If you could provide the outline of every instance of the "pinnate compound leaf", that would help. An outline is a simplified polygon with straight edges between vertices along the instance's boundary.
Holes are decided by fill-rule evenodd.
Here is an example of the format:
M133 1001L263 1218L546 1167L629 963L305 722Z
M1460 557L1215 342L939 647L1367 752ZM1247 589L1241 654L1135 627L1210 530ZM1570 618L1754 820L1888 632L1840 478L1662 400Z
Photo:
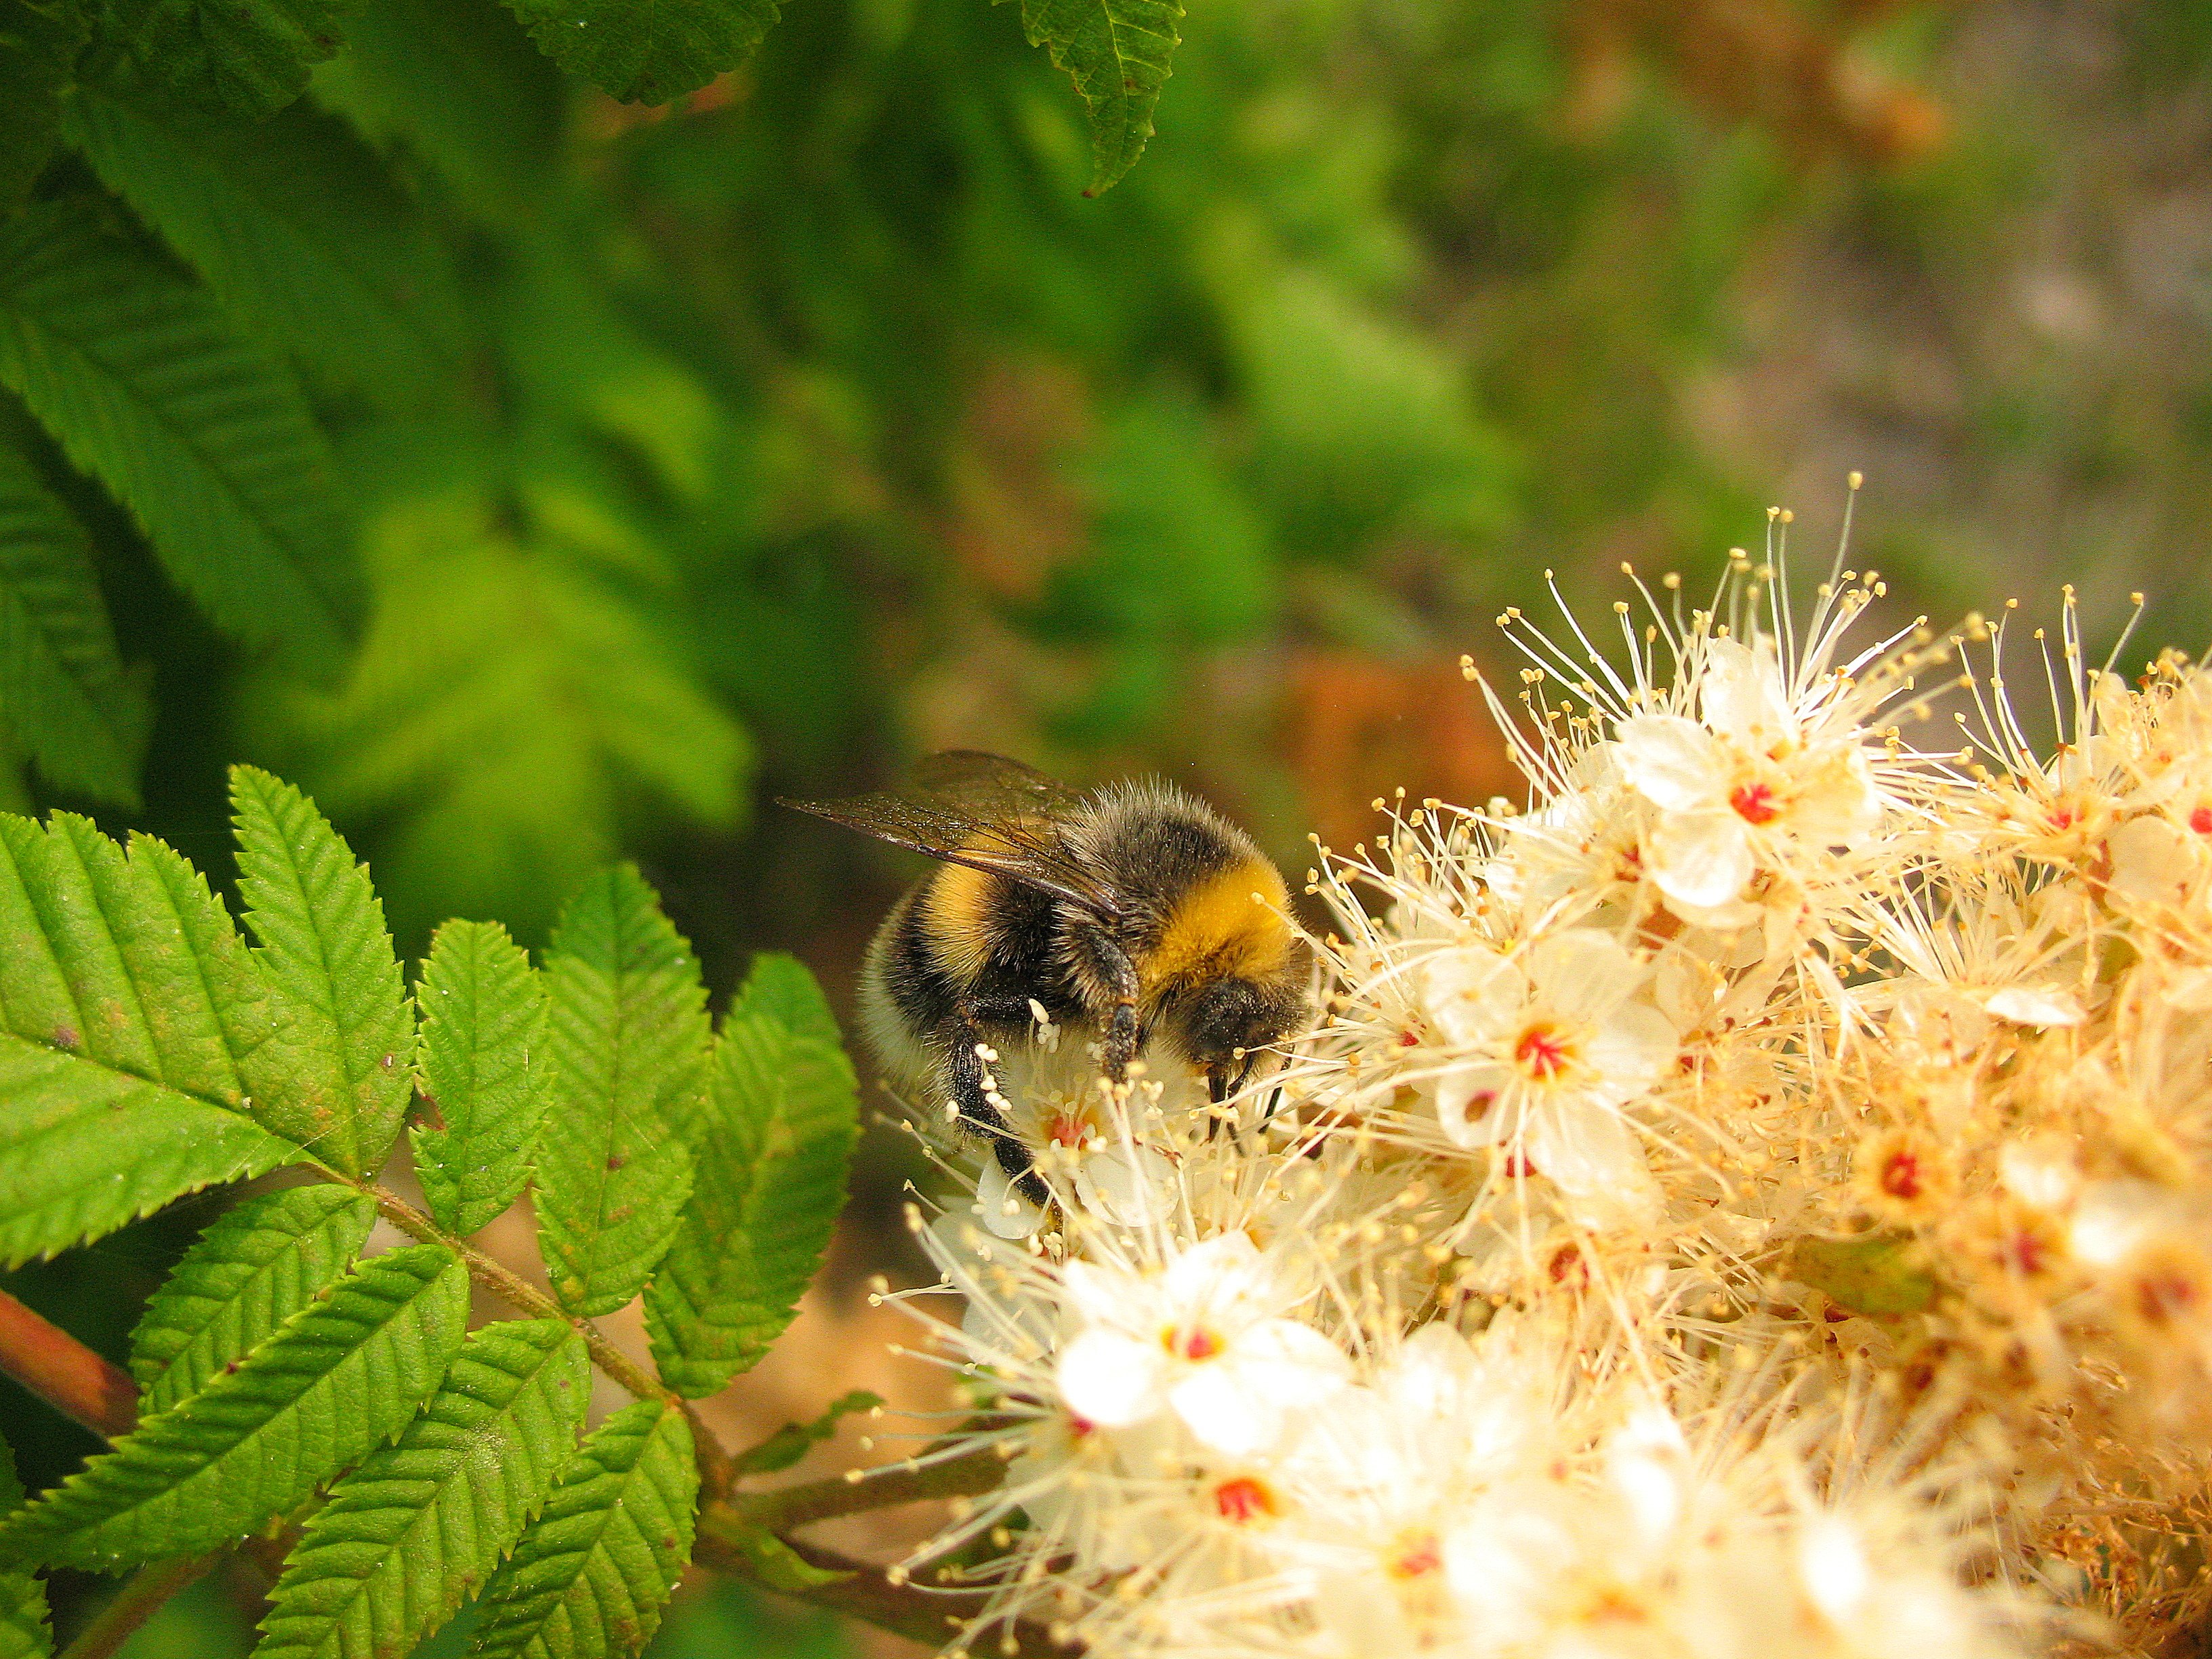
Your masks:
M297 1137L277 1138L240 1115L258 1095L277 1099L289 1060L289 1006L258 974L227 913L183 858L151 838L135 838L127 854L82 817L58 813L45 828L23 818L0 817L0 1260L15 1261L93 1239L190 1190L259 1173L301 1155Z
M691 1553L698 1478L692 1437L684 1414L656 1401L641 1401L612 1415L588 1437L507 1563L486 1588L474 1652L489 1659L619 1659L640 1650L658 1626L665 1605Z
M680 1133L697 1109L706 1064L708 1027L697 964L636 869L625 864L593 878L568 906L555 934L547 969L551 1000L549 1045L554 1091L541 1133L536 1168L540 1240L556 1297L569 1311L589 1317L619 1309L637 1294L669 1247L691 1184L691 1162Z
M95 577L88 537L64 505L47 490L21 453L0 444L0 716L45 775L61 787L122 805L137 805L137 775L150 714L143 696L126 680L109 616Z
M143 1389L139 1414L152 1417L195 1394L228 1363L248 1353L301 1310L354 1259L374 1223L374 1206L368 1198L336 1185L319 1184L264 1194L238 1205L213 1223L185 1255L149 1301L134 1334L129 1370Z
M446 1620L500 1564L574 1453L590 1392L589 1364L581 1334L563 1322L550 1319L492 1324L469 1338L428 1407L393 1445L376 1452L337 1484L327 1504L312 1517L271 1595L259 1659L396 1659Z
M54 1650L43 1583L31 1572L0 1567L0 1659L44 1659ZM0 1517L12 1511L22 1502L24 1492L6 1442L0 1438Z
M143 249L103 228L100 203L87 196L29 206L0 226L0 383L21 397L79 468L100 478L141 523L168 570L220 627L247 643L273 648L300 668L325 669L338 658L343 634L333 595L343 587L344 553L333 458L296 385L277 364L233 336L212 298Z
M750 58L780 15L780 0L507 0L540 48L566 71L586 79L623 101L661 103L694 90Z
M270 1126L312 1142L323 1159L349 1174L372 1174L391 1147L411 1092L412 1015L403 992L400 970L368 873L310 800L293 787L252 767L236 766L230 773L230 795L239 848L240 883L263 968L302 1011L296 1030L301 1077L289 1103L290 1121Z
M416 1172L433 1216L449 1231L464 1236L477 1231L508 1206L526 1184L547 1093L550 1066L546 1051L547 1000L544 988L525 954L497 924L459 921L446 922L435 933L416 998L420 1014L417 1073L443 1127L418 1126L412 1133Z
M691 1398L712 1394L759 1358L786 1326L817 1267L841 1206L858 1122L855 1079L826 1002L806 969L787 956L762 957L720 1034L705 1098L687 1127L698 1176L672 1249L647 1294L647 1317L657 1366L670 1387Z
M257 121L271 115L305 91L313 65L332 57L340 45L339 20L349 8L347 0L106 0L100 13L100 46L130 65L118 78L159 88L183 104Z
M172 1409L151 1418L62 1486L0 1524L0 1559L27 1558L107 1571L128 1563L196 1553L238 1537L304 1500L314 1488L398 1432L435 1389L463 1340L468 1310L467 1269L442 1246L421 1244L368 1261L238 1364Z
M405 407L434 393L459 352L462 323L450 272L441 250L384 166L343 121L302 106L287 110L264 125L170 116L157 122L125 103L82 88L64 108L64 131L103 179L200 273L227 312L258 340L309 365L323 377L367 393L386 406Z
M1176 29L1185 11L1179 0L1021 0L1024 30L1030 44L1048 47L1053 64L1071 76L1088 114L1092 139L1093 177L1085 194L1096 196L1120 179L1136 161L1153 132L1153 113L1180 40Z

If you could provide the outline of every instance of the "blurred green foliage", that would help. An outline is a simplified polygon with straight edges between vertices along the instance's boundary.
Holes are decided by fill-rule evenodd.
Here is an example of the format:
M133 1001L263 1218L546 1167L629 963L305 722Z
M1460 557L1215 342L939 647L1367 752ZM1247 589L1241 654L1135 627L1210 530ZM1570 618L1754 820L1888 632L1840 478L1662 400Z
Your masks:
M167 33L191 0L0 1L0 805L83 806L206 859L226 844L223 766L250 758L298 781L372 861L405 954L447 914L501 919L532 945L582 875L618 853L643 860L720 989L762 944L848 966L892 877L886 860L761 811L769 795L865 787L931 746L995 746L1080 776L1153 766L1208 788L1295 860L1303 830L1364 835L1363 803L1394 783L1470 799L1509 784L1456 673L1460 652L1491 657L1491 616L1540 599L1541 573L1609 597L1619 564L1701 570L1791 501L1824 562L1848 468L1868 471L1857 552L1937 617L2076 580L2106 639L2139 587L2153 602L2143 641L2197 645L2212 623L2198 550L2212 531L2212 25L2200 0L1248 0L1174 18L1163 0L684 0L675 30L626 52L592 29L638 11L623 0L256 1L184 51ZM17 1290L111 1352L189 1225L161 1218ZM1029 42L1109 10L1182 30L1172 76L1104 99ZM0 1383L27 1477L51 1481L85 1445Z

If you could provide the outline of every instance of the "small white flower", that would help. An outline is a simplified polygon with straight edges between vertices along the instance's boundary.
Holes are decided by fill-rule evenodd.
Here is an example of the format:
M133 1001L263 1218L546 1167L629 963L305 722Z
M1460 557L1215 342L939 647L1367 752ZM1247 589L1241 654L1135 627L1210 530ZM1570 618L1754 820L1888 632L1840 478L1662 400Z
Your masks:
M1346 1384L1352 1369L1346 1355L1322 1333L1283 1315L1302 1295L1243 1233L1231 1233L1188 1247L1153 1275L1080 1261L1068 1262L1063 1279L1067 1298L1085 1324L1060 1358L1056 1376L1061 1394L1078 1416L1109 1428L1136 1425L1170 1410L1206 1446L1236 1456L1261 1452L1281 1440L1290 1413L1317 1405Z
M1658 1011L1633 998L1645 974L1619 941L1592 929L1572 929L1538 940L1514 958L1472 945L1437 956L1426 966L1425 985L1429 1016L1452 1060L1434 1083L1438 1117L1446 1133L1461 1146L1503 1145L1571 1195L1623 1194L1650 1185L1644 1154L1618 1109L1650 1090L1674 1059L1678 1034Z
M1622 720L1618 729L1618 765L1632 786L1658 810L1647 840L1652 878L1669 899L1699 911L1717 911L1737 902L1758 870L1776 865L1792 844L1813 851L1849 843L1871 832L1880 820L1881 798L1855 728L1829 731L1803 723L1788 704L1771 639L1760 637L1756 652L1733 639L1713 639L1705 653L1698 721L1678 714L1644 714Z

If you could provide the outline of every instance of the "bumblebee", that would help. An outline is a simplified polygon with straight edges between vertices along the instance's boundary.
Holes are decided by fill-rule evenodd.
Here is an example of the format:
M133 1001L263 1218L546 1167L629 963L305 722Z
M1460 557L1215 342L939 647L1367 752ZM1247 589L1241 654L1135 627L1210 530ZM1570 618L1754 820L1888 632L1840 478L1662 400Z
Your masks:
M1308 951L1291 925L1284 878L1249 836L1202 804L1163 781L1128 782L1082 793L1003 757L964 750L938 754L920 763L912 788L829 801L782 803L941 860L890 912L870 945L859 991L862 1027L894 1083L951 1102L965 1127L991 1142L997 1162L1025 1196L1042 1205L1048 1195L1031 1150L1017 1137L997 1104L980 1048L1026 1036L1038 1012L1099 1045L1104 1078L1121 1085L1139 1052L1158 1052L1203 1075L1217 1104L1253 1079L1269 1046L1301 1024L1308 1008Z

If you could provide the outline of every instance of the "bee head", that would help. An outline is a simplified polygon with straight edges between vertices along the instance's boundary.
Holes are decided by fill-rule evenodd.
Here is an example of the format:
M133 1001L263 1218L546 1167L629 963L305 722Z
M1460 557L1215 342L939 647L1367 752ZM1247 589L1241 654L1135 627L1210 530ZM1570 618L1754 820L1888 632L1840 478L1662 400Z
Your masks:
M1286 974L1261 980L1232 975L1211 981L1166 1013L1170 1036L1194 1066L1207 1073L1212 1097L1218 1103L1251 1079L1267 1058L1261 1051L1293 1033L1305 1020L1308 1012L1304 975Z

